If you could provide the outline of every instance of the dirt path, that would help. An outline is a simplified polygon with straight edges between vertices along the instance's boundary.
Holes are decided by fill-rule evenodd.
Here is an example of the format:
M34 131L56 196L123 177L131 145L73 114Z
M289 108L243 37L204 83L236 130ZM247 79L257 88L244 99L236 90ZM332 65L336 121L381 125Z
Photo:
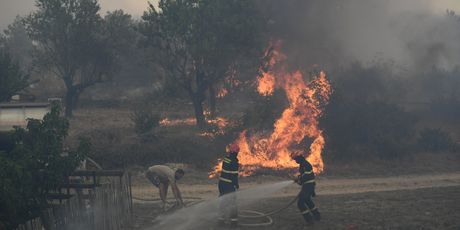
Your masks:
M317 185L317 196L315 200L321 205L324 216L330 219L317 225L317 229L346 229L350 226L361 226L365 229L386 229L390 228L403 229L418 229L428 223L432 227L426 229L442 229L446 226L455 226L458 222L451 215L456 209L459 200L454 195L460 187L460 170L459 172L430 175L409 175L388 177L366 178L354 178L350 179L319 177ZM135 199L134 208L135 219L132 227L137 230L151 229L155 225L154 220L160 213L160 202L147 202ZM267 198L253 209L258 210L272 210L276 207L282 207L296 195L299 190L299 186L294 184ZM298 229L303 227L303 221L299 218L297 209L293 206L282 213L273 217L275 221L275 225L263 229ZM185 197L198 197L204 199L211 199L216 197L217 191L215 184L203 181L207 184L180 185ZM158 197L157 191L150 184L138 183L133 190L133 195L149 199L154 199ZM249 182L241 183L241 189L251 188L265 184L277 182L274 178L251 178ZM422 207L426 207L426 202L432 202L429 206L435 208L438 212L426 214ZM213 221L205 229L218 229ZM384 216L392 217L392 222L381 221ZM284 180L277 177L278 181ZM431 217L436 214L436 218Z
M460 185L460 172L450 173L431 175L410 175L390 177L355 179L331 179L323 178L319 180L317 188L319 194L329 195L336 194L346 194L366 192L394 191L397 190L407 190L424 188L437 187L456 186Z
M447 173L431 175L408 175L388 177L366 178L343 179L337 178L332 179L320 177L317 181L317 195L349 194L367 192L374 192L417 189L439 187L456 186L460 186L460 171L453 173ZM218 187L214 184L195 184L191 185L179 185L185 197L198 197L207 199L216 197ZM157 190L148 184L138 184L133 187L133 193L134 197L141 198L150 199L158 197ZM297 185L293 184L274 196L278 197L295 196L299 188ZM270 180L265 180L262 182L246 182L241 184L241 189L249 188L283 180L280 178Z

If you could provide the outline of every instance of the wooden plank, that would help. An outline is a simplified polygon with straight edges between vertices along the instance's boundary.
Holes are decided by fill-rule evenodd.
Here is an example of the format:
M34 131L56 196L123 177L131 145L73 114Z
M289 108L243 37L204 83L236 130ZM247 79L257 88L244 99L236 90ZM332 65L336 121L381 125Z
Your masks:
M1 105L0 103L0 108L13 108L34 107L49 107L50 105L50 103L2 103Z
M80 189L93 189L97 187L98 186L100 185L94 184L77 184L71 183L69 184L64 184L59 187L63 188L67 188Z
M47 194L47 199L52 200L58 200L69 199L75 195L65 194Z
M70 175L73 176L115 176L120 177L124 175L124 171L116 170L76 170Z

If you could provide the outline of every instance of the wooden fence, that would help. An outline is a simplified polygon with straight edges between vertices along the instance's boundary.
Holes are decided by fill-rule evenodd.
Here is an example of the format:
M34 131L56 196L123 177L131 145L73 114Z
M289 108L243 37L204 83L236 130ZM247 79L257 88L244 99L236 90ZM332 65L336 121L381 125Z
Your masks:
M46 210L43 219L37 218L19 226L16 230L40 230L44 229L55 230L125 230L130 229L132 214L132 206L131 179L129 174L119 171L99 170L101 171L77 171L73 173L66 184L56 193L49 195L50 204L50 208Z

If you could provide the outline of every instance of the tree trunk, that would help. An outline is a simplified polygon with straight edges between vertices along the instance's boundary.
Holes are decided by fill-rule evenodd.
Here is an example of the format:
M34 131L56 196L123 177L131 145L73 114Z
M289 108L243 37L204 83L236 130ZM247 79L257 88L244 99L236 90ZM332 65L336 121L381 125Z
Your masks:
M213 119L216 117L216 91L214 86L210 84L209 87L209 98L210 114L210 118Z
M197 124L197 126L201 129L205 128L206 124L205 117L203 112L203 108L202 101L203 101L199 95L193 94L195 95L189 95L191 96L194 108L195 116Z
M75 91L74 91L73 87L67 87L67 90L65 100L65 116L68 118L72 117L73 113L74 105L74 95Z
M73 113L73 111L77 108L77 104L81 91L80 89L75 86L72 85L67 87L67 91L65 101L65 116L69 118L72 117Z

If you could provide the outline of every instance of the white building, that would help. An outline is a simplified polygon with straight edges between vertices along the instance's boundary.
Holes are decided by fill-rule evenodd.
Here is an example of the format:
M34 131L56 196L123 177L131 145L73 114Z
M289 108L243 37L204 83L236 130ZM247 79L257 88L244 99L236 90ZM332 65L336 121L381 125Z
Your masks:
M10 103L6 104L0 104L0 131L7 131L12 130L14 126L26 127L28 118L39 119L43 119L46 113L50 112L51 107L50 103Z

